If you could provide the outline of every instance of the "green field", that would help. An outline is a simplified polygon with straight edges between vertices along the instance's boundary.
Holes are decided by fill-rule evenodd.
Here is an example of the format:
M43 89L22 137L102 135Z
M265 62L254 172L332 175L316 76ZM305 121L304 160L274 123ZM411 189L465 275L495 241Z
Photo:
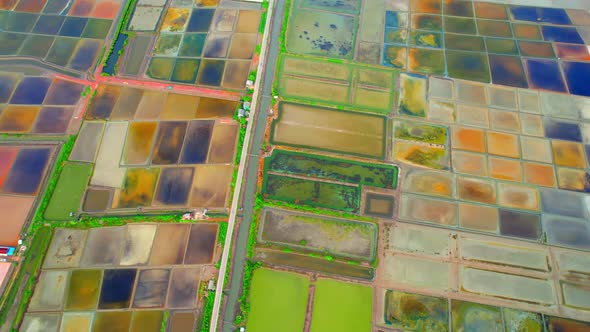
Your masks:
M84 163L66 163L63 168L54 191L44 215L45 218L51 220L68 220L75 218L70 216L70 212L78 213L80 202L92 172L92 165Z
M296 204L301 204L349 212L357 212L360 206L360 189L357 187L350 186L290 177L271 174L266 174L263 188L263 192L268 198Z
M372 306L373 300L372 289L366 286L338 281L329 279L319 279L316 284L315 296L311 326L311 332L323 332L327 331L350 332L370 332L372 329Z
M372 163L372 164L317 155L299 153L282 150L273 150L271 157L266 159L266 169L273 172L287 174L293 174L348 183L358 184L381 188L396 188L397 182L398 168L392 165L378 164Z
M247 327L246 331L259 332L274 332L278 331L285 332L301 332L304 326L307 302L309 281L306 277L295 274L260 268L254 272L250 294L250 312L248 316Z

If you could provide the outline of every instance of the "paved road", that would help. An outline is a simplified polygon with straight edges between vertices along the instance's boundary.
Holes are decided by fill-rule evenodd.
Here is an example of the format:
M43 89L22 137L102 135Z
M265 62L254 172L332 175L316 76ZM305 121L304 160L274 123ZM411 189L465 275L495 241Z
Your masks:
M239 226L237 239L234 243L235 250L232 259L232 276L227 293L228 297L226 309L223 315L223 332L230 332L235 330L233 324L238 306L238 300L242 289L244 267L246 258L248 240L255 202L260 152L263 142L267 117L267 110L271 107L272 97L272 88L280 46L279 45L280 34L285 7L285 1L277 0L275 4L271 27L267 59L263 76L259 103L255 117L255 124L249 150L249 159L246 170L243 197L243 219Z

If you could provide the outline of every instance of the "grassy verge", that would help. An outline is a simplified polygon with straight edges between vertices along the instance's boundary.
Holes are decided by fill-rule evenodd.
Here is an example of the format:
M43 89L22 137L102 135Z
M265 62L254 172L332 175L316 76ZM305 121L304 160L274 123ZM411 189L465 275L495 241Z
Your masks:
M211 321L214 304L215 296L215 291L208 291L210 290L206 291L206 296L204 304L202 311L201 324L199 331L202 332L208 332L210 328L210 323Z
M7 315L14 304L18 307L15 316L11 325L11 331L16 331L25 312L35 284L37 271L39 270L43 261L45 253L48 248L52 233L50 227L42 227L36 233L30 246L22 256L23 260L22 265L9 290L5 294L2 302L2 308L0 312L0 326L6 324Z
M164 312L161 324L160 331L161 332L166 332L168 323L168 319L170 312L168 311L164 311Z
M262 34L263 34L266 26L266 21L268 13L269 2L268 0L264 0L261 4L261 8L263 9L263 13L262 11L259 27L259 33Z
M287 28L289 20L292 0L285 0L285 8L282 25L281 31L279 39L280 47L280 52L283 53L287 53L286 44L286 38Z
M228 206L232 207L233 199L239 199L239 197L233 197L234 187L235 189L239 169L239 165L241 161L241 157L242 151L244 145L245 137L247 126L247 120L243 118L235 118L239 125L238 142L236 149L236 154L234 164L234 169L232 174L232 178L230 186L230 192L231 194Z
M258 230L258 226L257 221L264 206L264 202L260 196L257 196L255 202L251 226L250 226L246 260L244 271L242 289L242 294L238 301L240 305L240 311L236 316L234 323L237 326L243 325L247 318L250 308L250 304L249 297L252 278L254 271L261 266L260 262L253 263L251 260L254 254L254 250L256 242L256 237Z
M350 219L362 221L375 222L375 218L364 216L327 209L319 208L280 201L276 201L265 201L265 206L271 207L284 208L305 212L313 214L324 215Z

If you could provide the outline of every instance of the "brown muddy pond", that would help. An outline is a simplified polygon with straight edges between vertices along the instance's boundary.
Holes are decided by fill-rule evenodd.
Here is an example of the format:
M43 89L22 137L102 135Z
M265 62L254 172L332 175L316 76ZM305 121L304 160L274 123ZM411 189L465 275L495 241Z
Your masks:
M455 202L441 200L405 194L401 196L400 214L400 218L449 226L456 226L457 224L458 210Z
M84 200L83 207L83 211L88 212L100 212L106 210L109 206L111 194L111 189L88 188Z
M120 86L110 85L100 85L97 90L92 102L87 110L86 119L109 119L114 106L118 99L120 95L122 89Z
M200 223L198 224L193 224L191 227L186 254L184 260L184 264L207 264L212 262L217 237L218 225L209 223Z
M175 312L170 319L170 332L178 332L193 331L196 319L194 312Z
M186 224L159 224L155 237L152 251L149 265L160 265L181 264L184 258L186 245L189 232L190 225Z
M170 93L167 97L164 104L162 112L160 115L160 119L165 120L190 120L194 118L200 101L200 97L196 96L186 95L182 94Z
M124 241L124 229L120 227L105 227L103 228L93 228L88 231L88 236L81 261L81 266L112 266L118 264Z
M104 122L84 122L73 148L69 159L71 160L89 162L94 162L99 144L101 139L104 127Z
M160 165L167 164L176 164L178 161L183 143L187 127L187 122L160 122L158 135L155 141L154 151L152 157L152 164Z
M384 218L392 218L395 207L395 198L390 195L385 195L374 193L367 193L365 197L365 207L364 214L367 215Z
M208 157L208 163L231 163L235 155L235 147L238 130L238 126L235 122L225 123L217 122L213 129Z
M229 100L217 99L205 97L201 97L199 104L197 109L196 118L202 119L211 118L223 118L232 117L235 111L238 104L238 101Z
M488 232L497 232L499 223L499 214L497 208L488 206L464 203L459 203L459 222L461 227Z
M134 295L133 306L135 308L155 308L162 307L165 302L170 274L170 270L166 269L150 269L148 270L143 270L139 272L138 281Z
M167 99L167 94L158 91L154 91L146 90L143 94L135 115L135 119L142 120L148 120L157 119L162 111Z
M199 165L195 167L195 174L191 191L191 197L190 206L195 207L205 207L212 208L217 207L221 208L226 206L229 192L229 187L231 182L232 170L234 168L230 165Z
M126 165L142 165L147 163L152 147L158 124L157 122L151 121L149 122L132 122L129 126L123 154L122 163Z
M138 106L142 98L144 90L133 88L126 87L122 91L118 100L111 114L111 119L116 120L128 120L133 119Z
M172 308L190 308L194 307L198 289L201 270L200 268L176 268L172 270L169 292L167 302L167 307Z

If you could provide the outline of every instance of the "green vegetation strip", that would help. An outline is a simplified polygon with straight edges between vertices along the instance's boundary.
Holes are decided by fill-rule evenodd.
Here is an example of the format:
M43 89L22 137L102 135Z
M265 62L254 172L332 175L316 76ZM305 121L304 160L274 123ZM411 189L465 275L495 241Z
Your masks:
M360 188L358 187L344 185L283 176L272 174L265 174L263 189L263 194L269 198L275 200L285 201L290 203L301 204L349 212L357 212L360 207Z
M317 254L311 253L304 255L290 252L290 249L281 251L261 249L257 249L257 259L266 264L275 265L314 271L335 276L347 276L352 278L370 280L374 279L374 270L372 267L362 266L355 262L351 261L346 262L334 260L331 255L321 256Z
M168 320L170 312L168 311L164 311L164 312L161 324L160 331L161 332L166 332L168 323Z
M291 8L292 0L285 0L285 5L284 3L285 8L284 13L282 24L282 28L281 28L279 40L280 48L280 52L283 53L287 53L286 44L286 34L289 21ZM279 65L280 61L276 64ZM278 70L277 73L278 75Z
M288 151L275 149L270 158L265 159L265 170L283 174L300 175L322 179L348 183L365 185L374 187L391 189L397 187L398 166L372 163L366 163L323 156Z
M318 208L310 206L300 205L287 202L279 201L269 201L264 203L264 206L269 207L281 208L285 208L294 210L302 212L308 212L314 214L319 214L328 216L332 216L349 219L363 221L371 222L375 222L374 218L367 216L362 216L350 213L340 211L336 211L327 209Z
M372 309L373 297L372 288L367 286L328 279L319 279L316 284L313 312L310 332L338 331L341 332L348 332L371 331L372 327Z
M252 282L251 299L251 310L247 325L247 331L267 332L275 332L279 326L282 332L302 331L304 327L309 285L309 281L306 277L291 273L271 270L264 268L256 269ZM333 331L329 329L325 331Z
M201 324L199 331L202 332L208 332L210 329L210 324L212 316L214 304L215 296L215 291L207 291L207 293L202 311Z
M81 200L93 170L92 164L82 163L66 163L63 168L60 176L43 217L52 220L71 220L77 218L76 214L79 209ZM74 214L70 215L71 211Z
M25 313L28 303L31 297L36 280L36 276L42 264L46 252L50 243L52 232L49 227L41 227L36 233L30 246L22 256L23 260L22 265L9 290L5 294L2 302L2 308L0 312L0 326L4 326L6 322L7 316L11 308L16 305L17 309L12 325L11 331L17 331L17 327Z
M130 19L136 4L137 0L127 0L126 5L124 9L116 29L114 35L109 51L103 61L105 66L111 54L112 56L117 40L121 37L119 36L126 33L124 31L127 24ZM125 43L122 48L118 52L117 56L121 54L128 41L129 33L126 37Z

